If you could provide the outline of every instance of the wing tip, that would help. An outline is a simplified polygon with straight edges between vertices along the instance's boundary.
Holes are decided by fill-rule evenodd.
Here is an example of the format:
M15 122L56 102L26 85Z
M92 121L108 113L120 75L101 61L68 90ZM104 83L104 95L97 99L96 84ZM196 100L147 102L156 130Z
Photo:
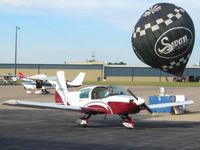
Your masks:
M12 100L8 100L3 103L3 105L17 105L19 101L20 100L18 100L10 99Z

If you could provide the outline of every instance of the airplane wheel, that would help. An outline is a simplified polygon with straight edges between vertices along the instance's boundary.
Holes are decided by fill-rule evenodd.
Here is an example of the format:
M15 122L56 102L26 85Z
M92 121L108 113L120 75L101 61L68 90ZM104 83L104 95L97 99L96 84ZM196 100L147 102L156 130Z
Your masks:
M135 124L133 120L128 114L123 114L125 115L121 115L121 117L123 120L122 124L124 124L122 125L129 129L133 129L135 126Z
M122 125L123 123L123 127L124 126L129 129L133 129L135 125L134 124L133 122L127 121L123 121Z
M77 121L78 125L84 128L85 127L87 126L88 122L88 120L86 119L80 119L78 120Z
M83 128L86 128L87 126L87 124L79 125Z

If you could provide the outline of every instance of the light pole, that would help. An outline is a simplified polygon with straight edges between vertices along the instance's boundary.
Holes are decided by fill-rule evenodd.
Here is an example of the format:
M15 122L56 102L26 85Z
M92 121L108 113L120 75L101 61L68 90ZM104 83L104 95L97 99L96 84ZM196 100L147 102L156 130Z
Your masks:
M17 36L18 30L21 28L17 26L16 26L15 40L15 76L17 73Z

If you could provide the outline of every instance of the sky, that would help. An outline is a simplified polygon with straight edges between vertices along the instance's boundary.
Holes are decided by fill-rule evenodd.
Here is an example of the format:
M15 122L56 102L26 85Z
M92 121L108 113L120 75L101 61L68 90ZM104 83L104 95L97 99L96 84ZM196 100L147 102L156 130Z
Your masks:
M200 21L199 13L200 15L200 2L196 0L167 0L163 1L153 0L0 0L0 51L1 55L0 59L0 63L14 63L15 49L15 30L17 25L21 28L17 31L18 35L17 60L18 63L57 64L62 64L65 62L83 62L92 59L92 55L95 55L95 60L109 62L119 62L123 61L129 65L140 66L145 66L145 64L138 59L132 49L131 42L132 31L133 31L135 25L144 11L156 3L165 2L172 3L182 7L187 11L193 20L195 27L195 43L192 54L188 63L189 67L200 61L200 27L199 29Z

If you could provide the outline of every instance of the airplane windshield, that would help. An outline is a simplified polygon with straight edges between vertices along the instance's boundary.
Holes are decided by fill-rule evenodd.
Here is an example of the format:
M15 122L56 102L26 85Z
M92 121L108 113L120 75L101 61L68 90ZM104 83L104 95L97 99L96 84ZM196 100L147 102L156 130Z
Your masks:
M108 93L106 88L104 87L96 87L92 92L92 99L100 99L105 98L107 93Z
M84 89L80 91L79 99L80 98L81 99L85 98L89 98L89 93L91 89L89 87L88 89Z
M128 95L127 91L124 89L120 87L114 86L108 86L107 89L108 89L108 93L106 97L117 95Z

